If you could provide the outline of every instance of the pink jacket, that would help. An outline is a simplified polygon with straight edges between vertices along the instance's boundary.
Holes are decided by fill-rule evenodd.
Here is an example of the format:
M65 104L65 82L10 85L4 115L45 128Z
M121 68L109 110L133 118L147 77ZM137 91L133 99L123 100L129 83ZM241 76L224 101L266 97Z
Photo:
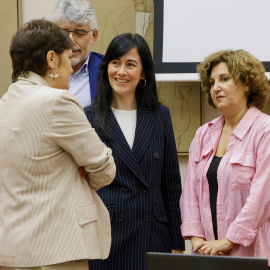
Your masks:
M270 263L270 117L254 107L251 107L237 126L233 132L226 153L221 161L217 172L218 184L217 207L217 219L218 237L220 239L225 237L231 241L238 244L226 255L239 256L245 256L267 258ZM182 216L182 224L181 228L182 234L185 238L192 236L202 237L208 240L214 240L214 236L211 217L209 190L206 174L215 153L224 122L224 115L204 125L198 129L190 147L189 154L189 161L182 195L180 203Z

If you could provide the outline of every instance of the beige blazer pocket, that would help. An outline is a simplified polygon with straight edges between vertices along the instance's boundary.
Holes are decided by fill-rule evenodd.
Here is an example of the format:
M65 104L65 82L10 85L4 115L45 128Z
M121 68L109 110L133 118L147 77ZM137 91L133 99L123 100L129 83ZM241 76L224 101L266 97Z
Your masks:
M81 226L86 224L97 220L98 218L98 216L96 206L94 203L90 203L85 205L77 207L76 210L77 218L78 222Z

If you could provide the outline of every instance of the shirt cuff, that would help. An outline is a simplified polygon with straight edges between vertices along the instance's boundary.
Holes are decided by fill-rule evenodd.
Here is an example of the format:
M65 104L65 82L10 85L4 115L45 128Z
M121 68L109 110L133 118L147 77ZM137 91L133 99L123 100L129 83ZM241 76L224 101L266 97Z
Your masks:
M196 237L200 237L205 238L205 235L203 227L201 222L197 221L199 222L192 222L184 223L181 225L181 229L182 235L183 236L185 240L189 237L193 237L192 236Z
M253 242L256 236L257 232L257 230L251 230L242 226L239 225L234 222L229 226L227 233L226 234L226 238L232 242L238 244L240 244L246 247L251 245Z

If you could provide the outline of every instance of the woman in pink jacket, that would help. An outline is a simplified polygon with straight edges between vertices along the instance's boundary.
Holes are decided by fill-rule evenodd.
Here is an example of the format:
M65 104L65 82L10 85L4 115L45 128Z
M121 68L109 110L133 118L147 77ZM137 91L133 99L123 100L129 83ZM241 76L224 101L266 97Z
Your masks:
M270 262L270 136L270 117L260 111L268 100L270 89L262 63L244 50L236 51L221 51L209 56L198 66L202 87L206 94L210 105L220 110L223 115L198 129L189 150L189 160L184 187L180 203L182 216L182 223L181 230L184 237L192 241L193 251L205 255L222 255L245 256L265 258Z

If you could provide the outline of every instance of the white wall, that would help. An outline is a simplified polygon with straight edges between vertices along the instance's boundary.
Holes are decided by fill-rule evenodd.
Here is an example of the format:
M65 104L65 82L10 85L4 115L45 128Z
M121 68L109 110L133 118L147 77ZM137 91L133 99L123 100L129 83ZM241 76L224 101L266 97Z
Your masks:
M42 18L49 19L50 21L52 12L58 0L22 0L22 22L23 24L33 19L40 19Z

